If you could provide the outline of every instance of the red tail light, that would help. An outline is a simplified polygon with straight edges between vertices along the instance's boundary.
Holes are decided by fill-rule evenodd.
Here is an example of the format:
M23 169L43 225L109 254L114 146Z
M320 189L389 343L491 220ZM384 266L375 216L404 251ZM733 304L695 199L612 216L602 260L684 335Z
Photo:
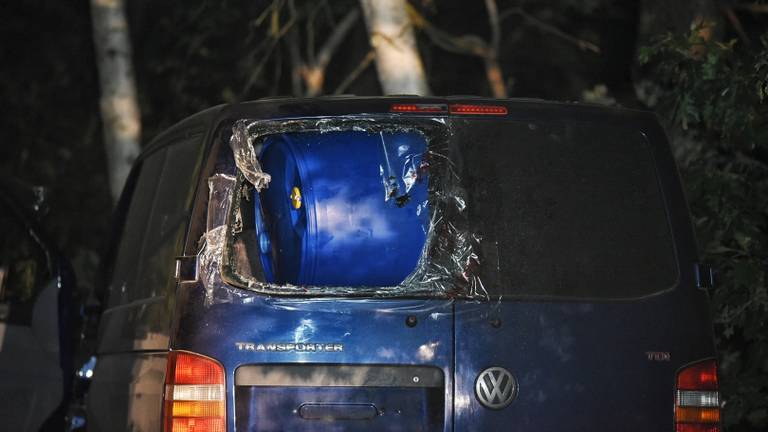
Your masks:
M390 108L390 112L407 113L443 113L447 112L446 106L442 104L393 104Z
M717 366L715 360L709 360L686 367L678 373L675 406L675 412L676 432L721 432L720 421L720 398L717 373Z
M449 106L450 114L484 115L505 115L509 113L505 106L485 105L461 104L453 104Z
M196 354L185 352L169 352L165 383L164 410L164 432L226 432L225 394L224 368L215 360Z

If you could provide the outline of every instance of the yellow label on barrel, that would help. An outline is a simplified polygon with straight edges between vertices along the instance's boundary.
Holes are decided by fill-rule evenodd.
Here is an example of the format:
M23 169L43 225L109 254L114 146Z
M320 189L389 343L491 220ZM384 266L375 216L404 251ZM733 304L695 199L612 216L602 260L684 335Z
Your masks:
M297 187L293 187L290 196L291 201L294 208L294 209L298 209L301 207L302 203L302 198L300 189Z

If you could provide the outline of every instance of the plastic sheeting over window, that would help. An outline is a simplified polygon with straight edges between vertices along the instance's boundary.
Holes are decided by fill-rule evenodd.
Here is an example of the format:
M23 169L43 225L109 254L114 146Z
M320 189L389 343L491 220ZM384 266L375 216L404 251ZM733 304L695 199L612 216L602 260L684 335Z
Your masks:
M230 142L238 169L227 227L220 242L223 258L222 275L225 281L237 286L271 294L355 296L453 296L476 290L479 283L471 274L477 256L473 251L472 237L459 222L465 203L447 148L447 130L443 120L399 121L371 118L346 118L282 121L239 121L234 127ZM248 181L253 176L259 179L271 178L268 187ZM221 233L221 225L207 234L214 238ZM209 255L202 262L208 264L215 262Z

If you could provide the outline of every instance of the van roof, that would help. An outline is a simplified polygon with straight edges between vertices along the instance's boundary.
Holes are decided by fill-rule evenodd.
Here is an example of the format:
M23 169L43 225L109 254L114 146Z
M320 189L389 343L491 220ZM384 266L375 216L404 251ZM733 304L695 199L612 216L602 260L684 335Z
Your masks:
M336 105L353 105L380 106L388 108L377 112L387 113L392 103L439 104L468 103L479 104L499 104L516 109L528 109L543 108L582 111L587 110L592 111L634 113L644 115L652 114L648 111L616 106L609 106L592 103L559 101L552 101L535 98L512 98L502 99L479 96L463 95L439 96L396 95L382 96L330 95L310 98L283 96L274 96L228 105L226 109L237 110L257 109L264 106L272 106L299 105L318 108L323 106Z
M394 113L390 110L394 104L410 104L441 105L466 104L504 106L507 110L507 115L491 117L498 119L532 120L595 121L617 125L632 123L641 130L658 127L658 121L655 114L650 111L589 103L552 101L529 98L517 98L503 99L475 96L446 96L442 97L406 95L376 96L332 95L309 98L301 98L286 96L267 97L256 100L215 106L185 118L156 137L144 149L143 153L151 153L164 138L181 133L186 134L193 128L199 128L206 123L209 129L215 129L218 124L247 118L256 120L279 119L284 118L382 115L390 114L407 116L416 115L423 117L445 117L450 115L447 110L435 113Z

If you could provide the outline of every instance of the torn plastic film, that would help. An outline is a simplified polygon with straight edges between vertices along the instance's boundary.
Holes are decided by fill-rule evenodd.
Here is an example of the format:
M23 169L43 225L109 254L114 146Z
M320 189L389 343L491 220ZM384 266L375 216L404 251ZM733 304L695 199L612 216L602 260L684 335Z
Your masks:
M258 192L268 186L271 178L268 174L263 172L254 147L251 136L248 132L246 123L240 121L235 124L231 135L230 144L238 169L243 175L254 187Z
M235 188L236 180L234 176L223 174L216 174L208 178L209 196L206 226L206 231L199 241L200 248L198 254L198 275L205 288L205 301L207 305L227 301L230 290L215 289L223 285L221 275L223 253L226 239L227 225L226 225L232 202L232 194ZM215 299L216 294L219 298Z

